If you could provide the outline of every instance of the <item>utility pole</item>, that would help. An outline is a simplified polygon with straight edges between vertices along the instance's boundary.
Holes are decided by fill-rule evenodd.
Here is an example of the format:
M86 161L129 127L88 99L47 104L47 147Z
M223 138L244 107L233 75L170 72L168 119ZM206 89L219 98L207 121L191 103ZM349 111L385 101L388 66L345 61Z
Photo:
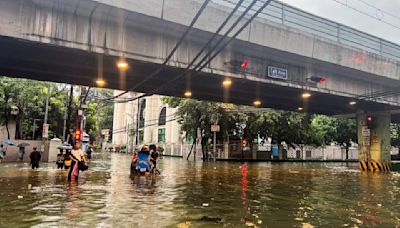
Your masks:
M70 139L71 137L69 135L71 127L71 117L73 97L73 85L71 85L70 88L69 99L67 107L67 114L66 123L65 134L67 137L67 139ZM68 141L70 140L66 140Z

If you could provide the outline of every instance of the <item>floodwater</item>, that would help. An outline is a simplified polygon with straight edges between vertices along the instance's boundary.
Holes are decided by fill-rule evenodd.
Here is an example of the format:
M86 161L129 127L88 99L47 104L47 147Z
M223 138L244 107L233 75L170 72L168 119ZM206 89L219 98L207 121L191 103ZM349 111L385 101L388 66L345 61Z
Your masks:
M214 163L190 162L177 158L163 158L160 163L161 175L130 179L129 174L130 156L118 154L97 153L88 170L81 174L81 179L77 182L68 184L66 171L56 170L55 164L45 164L38 170L32 171L27 164L0 164L0 227L180 227L351 227L400 227L400 174L361 173L352 165L328 163L248 163L246 167L241 167L239 163L219 162ZM213 217L210 221L200 221L204 216Z

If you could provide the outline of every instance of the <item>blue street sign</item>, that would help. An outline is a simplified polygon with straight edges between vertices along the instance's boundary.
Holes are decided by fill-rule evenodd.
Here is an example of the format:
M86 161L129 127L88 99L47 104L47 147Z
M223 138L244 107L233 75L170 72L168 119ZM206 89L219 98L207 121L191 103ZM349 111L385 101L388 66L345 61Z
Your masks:
M268 77L279 79L287 80L288 78L288 70L286 69L276 67L268 66Z

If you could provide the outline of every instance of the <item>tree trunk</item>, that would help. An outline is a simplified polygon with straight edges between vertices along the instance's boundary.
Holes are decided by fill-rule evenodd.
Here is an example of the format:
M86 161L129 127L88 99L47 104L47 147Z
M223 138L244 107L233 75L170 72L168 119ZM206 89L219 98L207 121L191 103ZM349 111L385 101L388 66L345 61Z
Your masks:
M348 160L349 151L349 147L347 144L345 148L346 152L346 160Z
M278 144L278 154L279 160L283 160L283 146L280 144Z
M202 137L201 147L202 149L203 161L206 161L207 159L207 155L205 154L207 154L205 150L206 150L204 141L204 137Z
M67 118L66 123L65 136L68 138L69 133L70 135L71 119L72 110L73 94L73 87L71 84L69 99L67 107ZM72 137L69 137L69 140L72 140Z
M16 117L16 126L15 135L15 139L22 139L21 134L21 118L19 113Z
M5 99L4 112L5 120L5 124L7 132L7 139L10 139L10 134L8 124L8 101L9 99L7 95L6 94Z

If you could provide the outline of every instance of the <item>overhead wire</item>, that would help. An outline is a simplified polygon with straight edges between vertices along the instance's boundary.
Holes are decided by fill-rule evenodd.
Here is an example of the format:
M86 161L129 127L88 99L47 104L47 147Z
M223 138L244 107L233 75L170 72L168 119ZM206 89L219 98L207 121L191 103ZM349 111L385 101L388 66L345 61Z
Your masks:
M164 61L158 69L133 87L129 89L129 90L133 91L144 83L158 74L164 69L166 65L172 57L183 41L192 29L194 25L203 12L206 7L211 0L205 0L200 8L197 12L195 16L192 20L190 24L186 29L172 50ZM121 93L109 99L114 99L119 97L129 92L128 90L126 91Z
M200 61L192 70L194 71L194 74L190 75L190 77L194 77L212 61L219 53L239 35L265 8L265 7L269 5L272 0L268 0L253 14L251 18L247 20L243 26L226 42L222 46L218 47L231 32L238 24L241 20L253 7L258 0L254 0L246 9L230 28L225 33L204 57ZM186 74L182 73L172 79L168 82L164 83L163 86L156 88L151 94L162 91L166 87L180 78ZM217 48L217 50L213 55L212 52Z
M379 21L396 29L399 29L400 31L400 26L393 24L382 19L380 19L376 16L370 14L345 3L338 0L330 0L337 3L343 6L353 10L357 12L362 14L371 18Z

